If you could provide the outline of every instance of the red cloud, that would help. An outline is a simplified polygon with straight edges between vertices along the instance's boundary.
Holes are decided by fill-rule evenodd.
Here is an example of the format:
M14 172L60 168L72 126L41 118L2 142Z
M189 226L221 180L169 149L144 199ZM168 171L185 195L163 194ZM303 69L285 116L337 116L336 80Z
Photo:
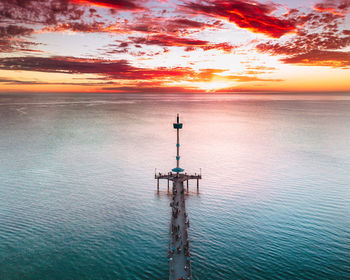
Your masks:
M279 43L270 42L264 43L259 44L256 46L259 51L265 53L270 53L274 55L292 55L304 53L309 52L315 50L335 50L344 48L350 45L350 35L342 36L338 33L334 32L321 32L319 33L303 34L298 36L292 40L287 42Z
M69 0L72 2L80 4L86 4L98 6L103 7L120 10L143 10L143 8L137 4L136 5L137 1L127 0Z
M155 35L147 37L131 37L132 41L137 44L157 45L164 46L204 46L208 44L208 41L201 40L189 38L185 38L168 35L165 35L161 34L159 35Z
M84 13L83 9L77 5L71 4L68 3L68 0L28 0L24 1L6 0L2 0L0 7L0 20L4 22L10 22L30 24L39 24L52 25L56 24L62 20L63 18L71 20L78 20L82 17Z
M319 7L333 7L337 12L311 12L305 15L298 12L293 13L291 16L295 22L302 24L303 28L299 30L295 36L286 41L279 42L273 41L264 42L256 45L257 50L263 53L269 53L273 55L284 55L285 57L281 59L281 62L302 65L312 65L338 67L348 67L348 52L338 51L350 46L350 33L346 30L341 30L342 24L344 23L345 17L340 13L348 8L350 1L326 1L315 5Z
M51 26L59 24L62 20L67 19L71 21L76 21L80 20L85 11L76 5L67 3L67 0L27 0L23 1L13 0L2 0L0 4L0 22L4 25L0 27L0 50L4 52L23 51L27 51L34 52L35 50L28 48L39 44L34 42L30 42L24 38L35 32L33 28L37 25L44 26Z
M0 26L0 38L10 38L20 36L27 36L31 34L34 30L30 28L25 27L16 25L9 25L7 26Z
M71 30L69 31L78 32L90 33L95 32L108 32L105 30L107 30L103 23L101 22L97 22L87 23L80 21L82 22L69 22L57 24L56 26L52 27L46 27L42 29L42 32L61 32Z
M221 21L205 22L183 18L176 18L157 17L150 15L143 15L140 17L135 17L131 20L125 21L119 23L119 30L123 32L134 32L150 34L169 34L181 36L185 36L191 33L198 32L207 29L219 29L222 25Z
M194 29L198 31L206 29L220 28L223 24L219 21L216 21L212 23L209 23L192 20L183 18L178 18L174 19L167 19L165 23L165 28L167 32L172 33L177 33L186 34L186 32L190 30L192 33ZM162 27L164 28L164 24Z
M350 66L350 52L334 51L326 51L314 50L307 53L295 55L290 57L285 58L281 60L285 63L296 64L306 66L324 66L337 67L341 67L345 68Z
M137 44L154 45L170 47L170 46L185 47L187 51L195 50L193 49L197 48L201 48L204 50L208 50L215 49L222 50L226 52L231 52L235 47L227 43L221 43L215 44L208 41L190 38L178 37L177 36L158 34L160 35L155 35L147 37L130 37L133 43Z
M328 12L337 15L344 16L349 8L350 6L350 0L327 0L320 3L317 3L314 7L315 10L322 12Z
M25 39L19 37L26 37L32 34L34 30L33 29L21 26L11 25L7 25L9 26L0 26L0 51L3 52L12 52L17 51L34 52L39 52L38 51L28 48L36 45L40 45L38 43L30 42Z
M204 5L202 1L190 3L184 6L193 11L217 18L223 18L234 23L241 28L250 30L255 33L261 33L273 38L278 38L284 35L284 34L292 32L296 30L295 22L278 18L270 15L275 9L275 4L263 4L258 2L242 0L234 0L230 1L220 0L207 0Z
M193 74L193 69L177 67L173 68L158 68L152 69L132 67L126 60L106 60L86 59L70 57L9 57L9 58L0 58L0 69L11 70L17 70L62 73L79 74L100 74L115 79L138 80L156 79L160 78L164 79L169 78L173 80L186 77L190 78Z
M157 35L162 34L169 34L182 36L209 28L213 29L221 27L221 23L217 21L208 23L192 20L180 18L170 18L142 16L143 17L137 17L130 21L124 21L120 20L112 23L94 19L90 20L85 18L78 21L67 20L52 26L46 26L41 30L45 32L55 32L69 31L89 33L93 32L124 33L141 33Z
M178 18L180 19L174 19L169 21L170 24L172 24L177 27L194 28L196 28L200 29L206 27L210 27L215 26L216 23L217 25L221 24L219 22L215 22L214 24L210 24L196 21L183 18Z

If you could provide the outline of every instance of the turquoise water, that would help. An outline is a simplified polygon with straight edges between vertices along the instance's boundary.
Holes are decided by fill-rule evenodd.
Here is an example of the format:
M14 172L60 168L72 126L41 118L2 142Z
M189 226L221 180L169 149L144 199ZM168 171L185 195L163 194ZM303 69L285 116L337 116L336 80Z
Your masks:
M170 125L179 111L184 124L181 139L181 165L188 172L198 172L202 167L203 178L198 195L195 191L195 181L190 186L192 191L186 201L191 225L189 231L194 279L350 279L350 98L346 96L333 97L297 96L260 96L147 94L143 95L73 94L0 94L0 279L168 279L167 251L170 215L169 198L166 194L166 182L162 182L160 195L155 192L154 169L163 172L175 167L175 132Z

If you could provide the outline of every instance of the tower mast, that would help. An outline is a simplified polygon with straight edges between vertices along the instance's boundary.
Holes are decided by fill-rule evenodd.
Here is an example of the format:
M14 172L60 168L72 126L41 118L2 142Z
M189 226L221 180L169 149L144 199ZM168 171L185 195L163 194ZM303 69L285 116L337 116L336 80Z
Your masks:
M175 123L173 123L173 128L177 130L177 145L176 143L177 151L176 161L177 163L176 168L172 169L172 171L177 173L182 172L185 170L181 168L180 168L179 164L180 156L179 152L180 148L180 142L179 144L180 139L179 134L179 130L182 129L183 125L183 124L179 122L179 114L177 114L177 122Z

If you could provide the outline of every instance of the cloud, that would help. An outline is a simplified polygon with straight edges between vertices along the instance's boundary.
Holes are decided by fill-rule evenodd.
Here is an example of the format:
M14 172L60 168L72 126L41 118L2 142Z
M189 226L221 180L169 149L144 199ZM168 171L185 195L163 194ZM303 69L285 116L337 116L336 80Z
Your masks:
M162 50L155 50L157 51L151 50L146 50L148 51L143 50L142 46L138 45L134 45L136 49L132 49L128 47L130 43L124 42L123 42L118 45L114 44L110 44L105 48L100 49L103 51L104 55L123 54L127 54L126 53L135 57L138 57L138 60L150 60L152 56L153 57L167 53L170 50L166 47L163 47Z
M143 1L122 0L70 0L71 2L79 4L84 4L91 5L108 8L119 10L129 10L136 11L145 10L138 3Z
M105 26L103 22L96 22L88 23L81 21L79 22L67 22L58 24L55 26L48 26L43 28L40 32L59 32L70 31L75 32L94 33L109 32L109 31Z
M264 4L255 1L239 0L208 0L204 1L191 2L183 6L196 13L203 14L216 18L225 19L236 24L238 27L249 30L255 33L261 33L273 38L279 38L284 35L295 31L296 27L295 22L284 19L282 19L272 16L271 13L276 10L276 5L271 2Z
M141 45L141 44L148 45L153 45L169 47L173 46L180 47L186 47L186 51L191 51L197 49L195 48L200 48L204 50L210 50L215 49L224 51L228 53L232 51L235 47L228 43L211 43L208 41L197 39L183 37L162 34L156 35L145 37L128 37L134 44Z
M0 38L4 39L5 38L9 38L21 36L27 36L31 34L34 30L32 28L28 28L23 26L13 25L9 25L5 26L0 26Z
M164 34L176 36L184 36L198 32L208 29L212 29L213 30L222 28L222 23L217 20L204 22L193 19L189 19L181 17L172 17L156 16L152 14L144 14L141 16L136 16L129 20L122 22L118 22L118 26L119 32L128 33L141 33L155 35Z
M155 35L147 37L130 37L133 43L140 44L152 45L167 46L204 46L208 44L208 41L201 40L197 39L179 37L168 35L162 34L158 34L160 35Z
M167 68L161 67L153 69L143 68L139 68L132 66L125 60L106 60L88 59L69 57L29 57L18 57L0 58L0 69L7 70L35 71L42 72L62 73L73 74L94 74L106 76L115 79L138 80L156 79L160 78L164 79L168 78L174 80L186 77L190 78L193 72L190 68L174 67L176 68Z
M219 80L220 79L228 81L243 82L251 82L262 81L277 82L284 81L281 79L276 79L260 78L254 75L258 73L252 73L252 75L236 75L218 76ZM250 73L246 73L244 74L248 74Z
M0 84L9 85L72 85L77 86L75 85L84 86L105 86L114 83L109 81L105 82L97 82L93 83L89 82L74 82L70 83L62 82L47 82L32 80L22 80L6 78L1 78L0 76Z
M280 60L284 63L288 63L300 65L312 65L338 67L344 67L348 66L348 52L340 50L350 46L350 31L341 29L345 21L345 17L342 13L349 7L349 1L332 1L332 6L329 6L330 1L326 1L315 5L319 7L331 7L336 10L329 11L325 9L310 12L305 14L298 11L290 15L297 22L302 26L295 35L287 40L261 42L256 45L256 49L262 53L268 53L272 55L285 56Z
M0 82L1 84L12 85L28 85L41 84L40 82L34 81L27 81L12 79L4 78L0 78Z
M39 45L41 45L40 43L32 42L29 41L24 39L19 39L13 38L9 39L5 38L6 39L0 39L0 52L8 52L6 53L15 52L42 52L44 51L33 49L33 48Z
M55 24L45 26L40 30L35 31L36 33L57 32L63 32L67 31L71 32L90 33L130 34L136 34L140 36L176 36L180 38L207 29L217 29L222 27L222 23L219 21L213 21L205 22L189 19L176 17L168 18L151 14L139 16L134 16L130 19L125 19L118 17L115 21L107 20L102 20L100 15L98 18L95 9L89 9L88 14L78 20L69 20L63 19ZM221 49L228 50L228 44L221 46ZM94 18L91 18L90 14L94 14Z
M205 22L187 19L185 18L175 18L173 19L167 19L165 20L163 25L162 26L163 29L166 33L177 34L185 35L189 33L197 32L202 31L208 29L218 29L222 28L223 24L222 25L221 21L217 20L213 22Z
M214 27L223 25L219 22L221 21L216 21L212 24L188 19L184 18L178 18L176 19L172 19L167 22L168 24L173 26L177 28L182 28L180 27L186 28L190 28L201 29L209 27Z
M328 12L333 14L338 15L344 16L347 12L350 7L350 0L327 0L320 3L316 3L314 7L315 10L317 11L324 12Z
M201 31L208 28L213 29L222 27L220 21L214 21L205 22L192 19L188 19L180 16L168 18L161 16L155 16L151 13L147 14L134 16L128 19L122 17L112 18L103 13L97 14L102 9L95 9L90 6L105 7L115 10L134 11L144 9L140 6L148 0L135 1L133 0L27 0L23 1L15 0L3 0L0 4L0 21L8 23L8 25L0 28L0 51L7 52L21 51L32 52L37 51L32 47L38 44L29 42L25 37L35 34L50 32L54 33L59 32L100 33L120 34L131 33L151 35L144 44L153 45L157 45L157 43L164 48L168 46L181 46L186 48L186 52L199 48L206 50L217 49L226 52L231 52L234 47L227 43L213 44L206 41L186 38L188 34ZM106 55L121 53L128 53L135 56L139 56L147 53L143 51L133 51L129 48L114 48L111 50L107 50ZM164 41L164 38L172 40L169 44ZM141 47L139 43L134 47Z
M0 26L0 51L3 52L24 51L28 50L29 51L28 47L36 45L36 43L34 43L30 42L25 39L21 39L20 37L28 37L33 31L33 29L22 26L12 25L9 25L5 26Z
M262 71L268 71L277 70L277 68L273 67L266 66L262 65L257 65L259 66L247 66L246 68L247 70Z
M75 5L68 2L68 0L27 0L23 1L13 0L2 0L0 7L0 20L6 22L11 21L16 23L37 24L53 25L58 23L62 21L62 19L77 20L81 18L84 13L84 9L82 9L79 5Z
M282 62L291 64L295 64L305 66L321 66L340 67L345 68L350 67L350 52L336 51L326 51L314 50L309 52L281 59Z
M71 3L67 0L2 0L0 3L0 21L2 26L0 28L0 50L4 52L23 51L37 51L27 47L39 44L30 42L24 38L28 37L34 33L39 33L34 29L43 27L48 28L57 25L59 29L61 23L65 21L76 22L74 25L79 25L77 22L81 20L87 8L82 8L81 6ZM80 23L80 30L84 26Z
M176 33L187 34L189 30L202 30L206 28L213 28L219 26L219 24L216 25L212 24L189 20L181 19L168 20L163 18L159 19L156 18L152 19L146 19L139 18L134 23L116 22L110 24L102 21L90 21L88 22L83 20L77 21L69 21L56 24L58 25L44 27L41 32L61 32L68 31L88 33L94 32L125 33L144 33L148 34L151 33L160 35L169 33L178 34Z
M125 60L115 61L66 57L12 57L10 58L0 58L0 69L5 70L12 70L31 71L57 73L76 74L95 74L105 77L108 81L108 85L115 86L111 90L115 91L119 90L124 91L134 88L139 92L146 91L151 88L155 90L168 88L167 84L178 81L191 80L202 73L192 69L179 67L171 68L167 68L161 67L153 69L136 67L132 66ZM41 84L37 82L2 79L0 82L7 84L16 84L20 85L27 84ZM85 85L97 85L99 84L89 82ZM111 80L119 80L122 82L114 82ZM106 85L106 82L99 85ZM72 85L77 85L77 83L72 83ZM85 83L79 83L80 86ZM123 86L126 82L127 86ZM180 87L176 89L181 90Z
M269 53L273 55L293 55L303 53L305 53L316 50L336 50L344 48L350 45L350 35L342 36L338 33L332 32L322 32L318 33L313 33L300 35L289 41L285 42L277 43L271 42L261 43L256 46L259 51L265 53Z

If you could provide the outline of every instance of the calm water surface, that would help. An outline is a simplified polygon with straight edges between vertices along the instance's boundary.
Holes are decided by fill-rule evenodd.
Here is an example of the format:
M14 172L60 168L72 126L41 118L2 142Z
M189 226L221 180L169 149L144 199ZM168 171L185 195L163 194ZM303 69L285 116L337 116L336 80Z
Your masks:
M146 94L142 95L72 94L0 94L0 279L128 279L168 279L167 253L170 215L169 198L166 194L166 181L161 186L162 191L159 195L155 192L154 167L163 172L175 166L175 131L170 127L178 111L185 125L181 135L181 165L187 172L198 172L202 167L203 178L198 195L195 191L195 182L190 185L192 191L186 200L191 224L189 232L191 244L193 275L196 280L267 279L350 279L350 98L345 96L337 98L259 96Z

